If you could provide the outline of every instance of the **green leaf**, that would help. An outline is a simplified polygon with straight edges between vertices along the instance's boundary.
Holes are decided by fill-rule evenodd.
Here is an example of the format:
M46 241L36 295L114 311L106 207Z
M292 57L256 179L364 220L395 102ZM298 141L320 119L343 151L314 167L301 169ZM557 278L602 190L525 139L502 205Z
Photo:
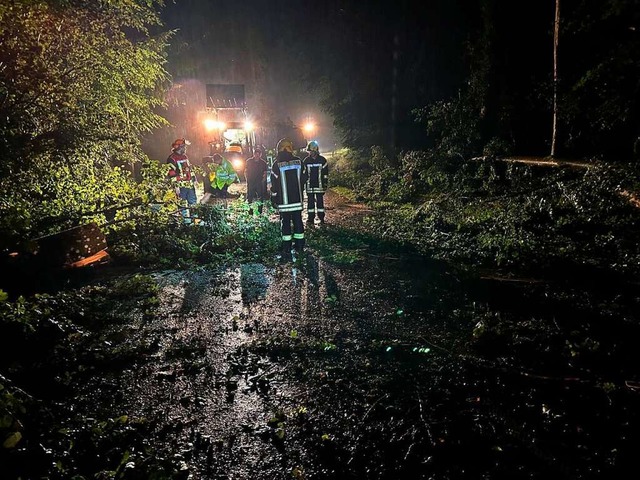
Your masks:
M5 429L9 429L13 423L14 422L14 418L11 414L6 414L1 417L0 418L0 428Z
M14 432L10 434L9 434L3 443L3 447L8 449L15 448L22 438L22 434L19 432Z

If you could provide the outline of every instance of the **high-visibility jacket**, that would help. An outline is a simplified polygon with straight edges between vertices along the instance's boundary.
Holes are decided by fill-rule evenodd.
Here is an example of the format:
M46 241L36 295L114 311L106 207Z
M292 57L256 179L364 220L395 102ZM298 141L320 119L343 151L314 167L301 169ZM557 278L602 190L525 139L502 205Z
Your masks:
M279 212L288 212L301 211L303 208L303 186L307 180L307 175L306 168L300 158L292 155L291 153L284 151L278 153L277 158L272 167L271 174L271 192Z
M193 187L193 183L195 182L195 175L191 170L191 166L186 154L179 154L174 152L167 158L166 163L170 165L169 170L167 174L170 180L175 183L177 187Z
M214 184L218 189L222 189L224 186L228 186L240 180L231 162L223 157L220 165L217 166L215 170L215 180Z
M307 193L325 193L328 187L328 173L329 175L328 164L326 158L318 154L315 159L309 154L304 160L304 164L306 167L308 174L308 179L306 185L306 189Z

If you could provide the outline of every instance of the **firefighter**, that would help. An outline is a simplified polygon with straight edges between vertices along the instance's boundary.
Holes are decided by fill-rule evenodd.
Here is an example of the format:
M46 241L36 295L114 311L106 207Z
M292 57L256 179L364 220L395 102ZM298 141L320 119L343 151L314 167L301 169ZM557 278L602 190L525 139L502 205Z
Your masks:
M246 199L250 206L253 202L257 201L258 205L257 211L262 214L263 206L262 202L266 199L267 177L267 164L264 159L264 148L258 144L254 149L254 155L246 161L244 172L247 184L247 192ZM250 214L253 214L253 208L250 207Z
M203 187L204 195L202 199L201 198L201 203L209 203L210 198L214 195L215 191L215 173L216 165L212 156L204 157L203 162Z
M300 158L293 155L293 144L291 140L284 138L277 143L277 155L271 170L271 191L272 199L278 210L281 221L282 249L283 260L291 257L292 240L297 252L301 253L304 248L304 227L302 218L303 202L303 186L307 180L307 171Z
M235 170L232 163L226 157L219 154L214 154L214 161L217 165L215 174L218 191L220 197L226 199L231 195L228 191L230 185L240 181L238 175Z
M174 187L177 197L181 200L186 201L187 205L191 206L197 203L197 199L195 186L197 182L195 174L192 170L186 151L190 142L183 138L178 138L173 142L171 155L167 158L166 163L170 165L167 175ZM191 223L189 207L181 210L186 223Z
M310 141L306 148L308 155L304 160L304 164L308 173L308 180L306 184L307 200L307 225L313 225L315 219L316 211L321 224L325 223L324 195L328 186L328 165L325 157L319 154L319 144L315 141Z

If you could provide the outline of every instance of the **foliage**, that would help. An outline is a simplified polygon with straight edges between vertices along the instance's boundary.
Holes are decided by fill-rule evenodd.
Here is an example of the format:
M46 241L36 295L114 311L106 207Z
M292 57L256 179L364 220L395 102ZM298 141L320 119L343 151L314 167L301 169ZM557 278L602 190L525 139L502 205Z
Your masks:
M561 97L562 133L568 148L582 154L605 154L612 157L630 158L632 151L638 158L638 137L639 133L638 110L640 106L638 95L640 87L640 39L635 31L640 15L637 0L607 0L596 4L583 0L574 0L570 8L563 7L561 42L561 66L563 74Z
M264 259L274 254L280 245L279 223L270 221L269 217L274 211L269 203L265 205L266 214L255 214L243 199L237 199L229 204L226 208L204 206L199 214L204 221L204 225L201 229L202 233L200 250L205 260L211 261L223 256L237 261L246 260Z
M354 189L362 183L363 179L369 175L371 171L371 166L369 162L368 153L366 150L348 149L341 149L332 156L330 161L331 175L331 181L332 185L341 186Z
M426 122L427 128L427 133L435 138L436 149L443 154L451 156L455 155L464 158L468 158L474 154L478 153L480 139L479 126L479 111L472 101L475 97L470 93L448 101L437 101L428 108L416 110L416 119L421 122Z
M640 226L637 214L628 192L636 192L640 173L635 165L617 166L595 162L583 169L567 167L562 169L483 158L465 161L455 156L442 155L435 151L412 151L399 155L400 167L371 158L368 163L370 175L349 183L357 198L368 201L379 211L366 226L369 230L389 239L400 239L437 258L490 267L508 267L529 270L557 268L561 265L565 272L587 267L609 269L630 274L637 269L640 252L634 239ZM341 171L341 178L349 178L349 171Z
M149 35L149 28L159 24L153 8L161 3L153 1L118 1L98 4L77 0L69 1L14 2L0 10L0 42L3 46L0 56L0 142L4 151L9 152L0 185L4 193L0 207L1 228L4 248L20 240L46 234L78 221L81 215L131 201L138 195L132 176L134 165L145 159L140 147L139 135L163 124L163 119L153 112L161 104L160 87L167 78L163 68L163 52L166 35L155 38Z
M255 215L250 213L248 204L241 199L229 202L228 206L200 204L190 208L194 223L186 224L178 210L168 214L163 211L148 211L133 222L123 223L118 230L110 238L112 256L121 262L160 267L185 268L192 265L217 264L222 262L248 260L272 255L276 251L279 244L279 232L277 224L270 221L268 215ZM267 212L272 211L266 205Z
M103 354L110 360L104 364L115 368L127 352L117 343L104 338L103 328L109 329L115 321L139 311L148 314L157 307L158 286L151 278L143 275L135 275L89 288L85 291L71 290L54 294L43 294L0 304L0 328L3 332L0 359L0 368L7 376L0 376L0 436L4 443L0 451L3 478L172 478L177 470L171 459L165 458L154 449L149 449L146 440L150 435L149 426L145 420L131 418L112 409L96 409L92 400L88 408L74 394L76 388L87 382L86 371L101 366Z
M483 29L478 33L479 41L467 45L467 57L469 64L469 71L467 81L454 97L437 100L425 107L413 109L415 121L426 126L426 132L433 139L436 155L466 159L478 155L492 156L506 153L510 150L509 142L501 138L507 133L500 129L498 123L509 123L504 114L497 113L500 107L491 105L491 76L495 67L490 53L494 40L493 27L485 5L482 9Z

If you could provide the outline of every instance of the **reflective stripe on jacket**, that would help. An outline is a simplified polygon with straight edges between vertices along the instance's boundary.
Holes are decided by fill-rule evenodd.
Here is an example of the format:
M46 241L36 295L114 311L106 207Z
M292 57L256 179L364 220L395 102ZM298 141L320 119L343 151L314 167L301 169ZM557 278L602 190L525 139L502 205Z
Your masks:
M328 187L328 164L324 156L318 155L315 159L310 155L305 158L304 163L307 169L308 175L308 180L306 184L306 189L307 193L325 193Z
M278 156L278 160L273 164L272 171L272 185L271 189L279 212L286 212L301 211L303 208L303 186L307 179L306 169L301 160L287 152L282 152Z
M175 182L177 186L184 187L192 187L195 177L191 171L191 166L187 156L183 154L172 153L165 162L170 165L169 170L167 174L171 181Z

